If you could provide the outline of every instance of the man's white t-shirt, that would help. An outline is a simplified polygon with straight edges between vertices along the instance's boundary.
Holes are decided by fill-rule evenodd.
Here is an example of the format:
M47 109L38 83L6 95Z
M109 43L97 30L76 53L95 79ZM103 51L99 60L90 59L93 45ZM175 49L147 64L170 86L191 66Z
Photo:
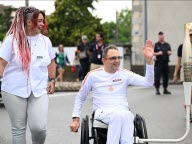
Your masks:
M92 91L93 105L93 111L95 111L100 108L105 108L114 109L112 108L126 109L128 110L129 108L127 100L127 89L128 85L143 86L145 87L152 86L154 82L154 66L152 65L146 65L146 73L145 77L141 76L130 71L124 69L120 69L114 73L109 73L104 70L104 68L100 68L92 71L88 73L84 80L81 88L79 92L76 97L75 104L74 103L73 117L80 117L81 110L83 102L85 101L90 91Z
M3 74L1 90L24 98L25 98L29 97L32 91L34 95L36 97L38 97L47 93L46 88L47 88L48 80L48 66L51 62L51 60L55 58L55 54L52 48L52 44L49 38L41 34L39 34L35 36L29 36L27 37L29 45L31 46L31 60L30 67L29 76L22 70L22 66L21 62L19 58L17 43L15 39L12 47L12 35L7 36L4 41L0 49L0 57L9 63L6 66Z

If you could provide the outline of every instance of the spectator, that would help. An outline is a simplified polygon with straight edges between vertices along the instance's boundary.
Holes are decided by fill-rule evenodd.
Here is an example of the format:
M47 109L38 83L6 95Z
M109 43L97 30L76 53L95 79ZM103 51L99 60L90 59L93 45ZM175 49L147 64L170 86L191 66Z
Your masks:
M183 69L181 69L182 65L181 67L182 52L183 44L180 44L177 51L177 62L175 66L174 74L173 75L173 79L174 83L177 83L178 81L178 73L180 70L180 82L183 82L184 80ZM191 34L190 36L192 36Z
M82 69L80 62L80 59L79 52L77 49L75 52L75 57L73 63L73 64L76 68L78 71L78 75L76 79L77 82L81 80L83 80Z
M78 52L79 50L79 58L82 69L82 75L83 77L82 76L83 80L85 76L86 76L90 69L90 64L89 60L88 49L89 45L87 41L87 36L85 35L83 35L81 39L82 39L82 41L77 47Z
M159 32L158 37L158 41L159 42L155 43L154 52L155 57L156 55L155 68L155 82L156 94L159 95L160 95L160 90L159 92L160 84L160 80L162 74L163 76L163 80L164 94L170 94L172 93L168 91L167 86L168 88L168 84L169 64L168 66L169 60L169 56L172 54L170 45L164 40L164 36L163 32Z
M93 70L98 68L102 66L103 64L101 58L102 60L102 55L103 49L107 46L104 42L104 34L102 32L98 32L96 35L96 42L90 45L89 52L90 52L91 64L91 68L89 69Z
M64 73L64 68L68 62L68 64L70 64L69 60L65 51L64 50L64 45L62 44L60 44L58 48L58 51L60 52L56 53L56 57L57 71L58 72L57 81L61 81L62 83L63 79Z

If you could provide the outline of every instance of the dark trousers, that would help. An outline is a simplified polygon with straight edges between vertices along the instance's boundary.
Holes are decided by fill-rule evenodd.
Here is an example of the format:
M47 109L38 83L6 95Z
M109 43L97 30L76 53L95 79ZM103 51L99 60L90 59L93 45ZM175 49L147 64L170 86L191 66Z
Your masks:
M90 69L90 65L89 58L82 58L84 59L80 59L80 63L82 68L82 72L83 80L85 76L86 76Z
M81 65L76 65L76 69L78 70L78 76L79 80L80 80L84 79L81 77L83 77L82 73L82 69Z
M163 76L163 87L166 88L168 87L168 81L169 67L168 62L162 62L160 63L156 62L155 69L155 87L158 88L160 87L160 81L162 74Z

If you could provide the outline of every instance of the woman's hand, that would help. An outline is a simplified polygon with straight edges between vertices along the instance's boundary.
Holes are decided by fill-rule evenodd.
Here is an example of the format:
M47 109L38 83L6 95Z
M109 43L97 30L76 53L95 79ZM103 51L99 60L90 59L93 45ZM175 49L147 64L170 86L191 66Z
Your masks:
M55 83L51 81L49 83L48 81L47 92L49 94L53 94L55 90Z

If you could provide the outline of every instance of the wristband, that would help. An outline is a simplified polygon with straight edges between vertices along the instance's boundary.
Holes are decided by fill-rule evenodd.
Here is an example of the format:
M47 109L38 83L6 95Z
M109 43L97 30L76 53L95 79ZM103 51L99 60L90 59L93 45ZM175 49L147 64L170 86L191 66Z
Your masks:
M49 82L53 82L55 85L56 81L55 78L49 78Z

